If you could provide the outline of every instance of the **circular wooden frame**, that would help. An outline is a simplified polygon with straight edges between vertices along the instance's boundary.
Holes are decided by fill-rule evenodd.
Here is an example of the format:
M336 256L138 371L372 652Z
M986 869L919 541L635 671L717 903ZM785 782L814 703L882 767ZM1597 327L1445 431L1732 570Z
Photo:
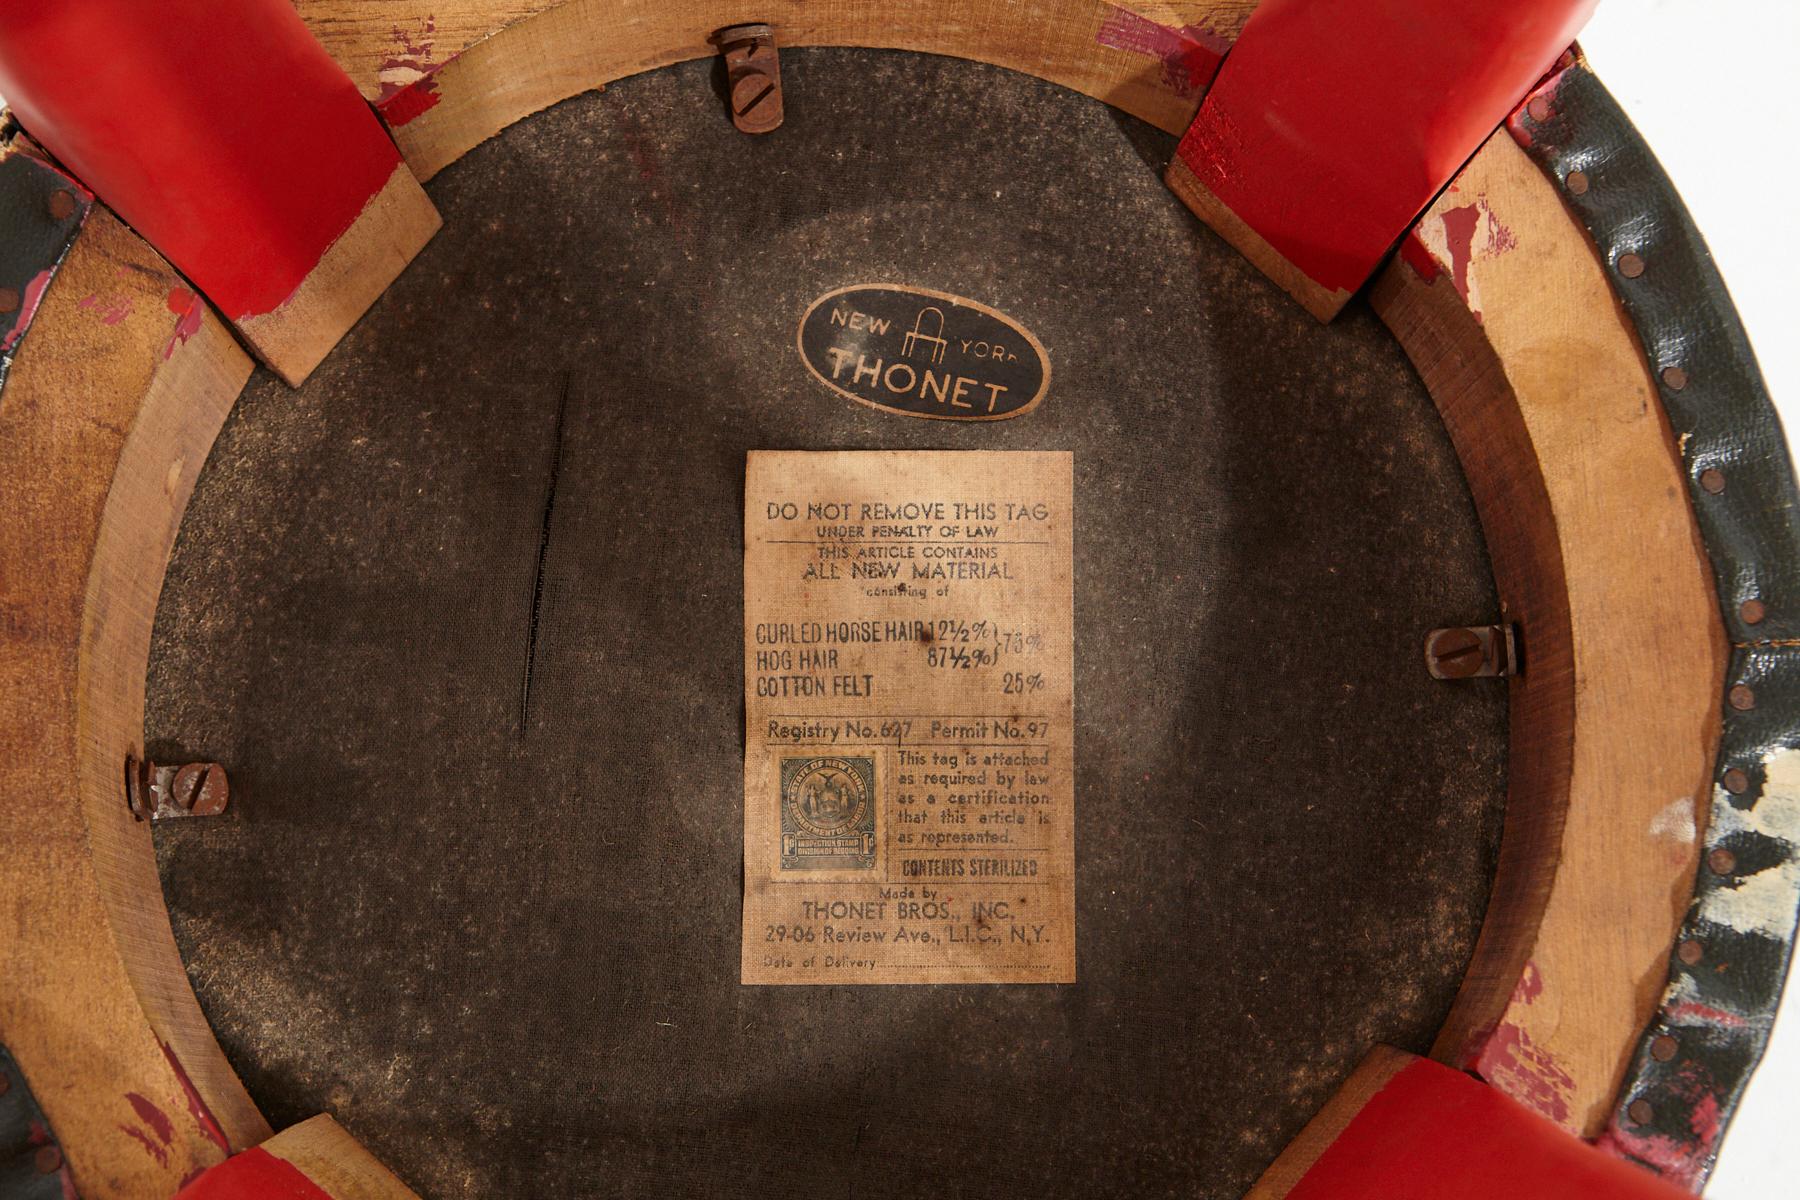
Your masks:
M1667 1034L1709 929L1741 929L1694 884L1709 823L1720 837L1721 769L1748 771L1749 798L1790 783L1781 752L1794 743L1778 620L1745 622L1760 580L1793 575L1791 528L1736 535L1705 513L1731 446L1750 445L1753 471L1730 475L1729 498L1761 487L1763 509L1794 501L1781 444L1729 429L1695 433L1703 418L1669 400L1708 372L1749 371L1752 394L1734 420L1771 423L1752 365L1671 361L1646 333L1620 254L1665 272L1657 254L1695 256L1692 247L1598 245L1603 178L1559 170L1569 150L1521 116L1490 140L1419 222L1369 297L1423 377L1451 433L1479 510L1507 620L1520 627L1527 667L1511 684L1510 787L1501 859L1481 940L1433 1056L1468 1069L1565 1126L1698 1181L1716 1146L1662 1148L1634 1135L1621 1108L1656 1079L1648 1039ZM0 399L0 465L11 500L0 520L0 561L10 565L0 767L14 817L0 865L8 905L0 1027L87 1196L168 1196L204 1166L272 1134L206 1027L172 937L147 832L123 802L123 764L141 750L145 670L162 571L196 476L252 365L217 315L200 305L170 315L180 278L148 245L97 205L46 294ZM743 14L713 0L568 0L469 45L440 66L427 50L390 121L409 166L423 180L523 115L622 76L713 53L706 34ZM1108 44L1102 32L1121 16L1237 32L1252 0L1122 7L1088 0L1041 2L1028 16L1001 0L805 4L784 0L758 10L788 45L867 45L955 55L1018 69L1102 99L1171 133L1187 127L1200 98L1154 56ZM332 14L377 6L307 0L299 6L353 78L375 90L391 10L350 22ZM1445 217L1472 204L1504 253L1451 246ZM380 1170L350 1142L310 1150L318 1172ZM1763 693L1751 732L1730 736L1727 682ZM128 292L127 316L103 326L77 310L98 289ZM170 1106L188 1113L144 1153L142 1105ZM521 14L481 0L463 0L453 14L471 30ZM1717 1081L1728 1105L1761 1049L1758 1033L1733 1076ZM1777 991L1792 920L1773 971Z

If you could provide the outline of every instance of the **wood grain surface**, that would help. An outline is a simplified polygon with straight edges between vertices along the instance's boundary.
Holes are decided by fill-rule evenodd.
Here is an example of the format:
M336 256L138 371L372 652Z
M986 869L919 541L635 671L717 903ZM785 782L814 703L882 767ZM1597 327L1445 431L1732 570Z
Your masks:
M1545 176L1501 130L1426 213L1376 289L1372 301L1420 369L1451 428L1484 524L1509 619L1520 623L1525 667L1514 687L1510 793L1502 865L1481 943L1433 1056L1470 1069L1570 1130L1592 1136L1603 1126L1635 1041L1655 1007L1675 931L1691 892L1717 737L1726 645L1714 593L1666 418L1636 340L1612 293L1604 264Z
M1181 132L1191 121L1217 58L1253 7L1244 0L1118 5L1099 0L1063 0L1027 6L1008 0L937 0L900 6L838 1L823 3L777 0L752 15L775 26L778 46L865 46L912 50L974 59L1033 74L1106 101L1168 132ZM714 30L749 18L742 9L712 0L673 5L652 0L568 0L438 61L424 85L430 92L388 118L402 153L420 180L429 177L505 126L564 98L635 73L718 52L707 40ZM341 62L360 62L369 52L336 45Z
M211 1036L177 956L149 846L149 827L131 816L122 797L125 758L141 751L142 696L150 628L171 539L211 440L252 366L229 332L161 258L106 210L96 207L52 286L15 362L0 405L0 473L8 482L0 519L0 561L6 572L0 687L0 764L9 830L0 847L0 961L0 1035L17 1059L53 1128L84 1198L169 1196L190 1173L269 1133Z
M829 0L825 3L778 0L750 10L706 0L660 5L640 2L587 4L564 0L294 0L300 16L369 100L380 100L438 70L486 40L533 17L568 9L551 27L568 28L564 20L593 24L640 69L715 52L705 38L719 27L751 21L774 23L781 45L825 44L905 47L994 61L1077 37L1093 42L1106 22L1113 23L1108 40L1141 57L1173 49L1179 35L1231 40L1247 19L1257 0L1137 0L1116 4L1061 0L1028 4L997 2L959 3L936 0L898 5L860 0ZM655 61L644 53L661 54L644 35L654 30L653 38L688 51ZM562 70L576 69L573 58L560 55ZM513 59L528 75L535 69L527 59ZM899 38L927 39L930 45L910 45ZM1065 52L1079 54L1084 48L1070 41Z

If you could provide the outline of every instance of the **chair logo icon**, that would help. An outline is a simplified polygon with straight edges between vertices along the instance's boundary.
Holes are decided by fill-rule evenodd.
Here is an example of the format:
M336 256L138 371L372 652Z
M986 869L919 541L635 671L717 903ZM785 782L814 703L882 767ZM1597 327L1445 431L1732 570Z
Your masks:
M922 343L932 345L929 361L934 365L943 363L948 341L943 337L945 320L942 310L935 306L928 305L920 309L916 316L912 330L904 335L902 347L902 357L911 358ZM928 315L936 317L930 333L921 328L926 323Z

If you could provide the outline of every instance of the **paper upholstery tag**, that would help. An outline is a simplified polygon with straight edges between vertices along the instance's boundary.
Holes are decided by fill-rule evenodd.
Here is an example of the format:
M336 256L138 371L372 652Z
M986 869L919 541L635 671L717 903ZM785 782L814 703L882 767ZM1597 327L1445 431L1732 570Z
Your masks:
M746 984L1074 982L1075 975L1073 694L1073 463L1067 452L770 452L748 456L745 512L745 878L741 978Z

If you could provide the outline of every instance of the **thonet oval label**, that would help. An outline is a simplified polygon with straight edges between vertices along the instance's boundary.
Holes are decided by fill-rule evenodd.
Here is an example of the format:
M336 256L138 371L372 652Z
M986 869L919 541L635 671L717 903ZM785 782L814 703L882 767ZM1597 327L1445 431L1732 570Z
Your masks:
M988 421L1017 416L1035 407L1047 391L1051 367L1043 347L1033 335L1006 315L975 301L937 291L887 284L844 287L818 298L800 321L798 350L811 371L824 383L853 400L892 412L935 419Z

